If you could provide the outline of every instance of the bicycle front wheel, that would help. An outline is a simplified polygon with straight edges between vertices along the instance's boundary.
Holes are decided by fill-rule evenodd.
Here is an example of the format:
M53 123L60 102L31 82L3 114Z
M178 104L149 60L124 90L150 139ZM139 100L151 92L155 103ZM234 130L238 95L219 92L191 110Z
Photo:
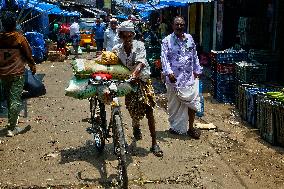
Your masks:
M91 121L92 126L91 131L92 136L93 134L94 142L95 146L98 151L101 152L103 151L105 146L104 123L105 116L103 116L103 113L105 113L105 110L101 103L100 104L98 100L95 96L90 99L90 103Z
M118 175L119 173L118 183L120 188L127 189L128 187L128 180L126 164L126 146L125 137L122 125L122 120L120 115L118 114L114 114L113 119L113 135L115 152L117 156L118 162Z

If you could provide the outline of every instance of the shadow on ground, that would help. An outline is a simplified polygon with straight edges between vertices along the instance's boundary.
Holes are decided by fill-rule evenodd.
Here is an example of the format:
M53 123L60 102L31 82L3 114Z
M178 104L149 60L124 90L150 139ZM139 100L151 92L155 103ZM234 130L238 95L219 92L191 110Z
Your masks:
M104 151L100 153L100 152L96 151L95 147L92 141L87 141L85 146L77 148L65 149L61 151L61 159L60 164L64 164L79 161L83 161L87 162L91 164L98 170L100 174L100 178L84 178L83 171L78 172L77 179L84 182L97 183L101 184L104 188L108 188L114 185L113 181L117 178L118 174L114 173L108 174L107 168L111 163L117 159L113 152L114 148L112 143L106 144ZM127 168L133 161L132 155L133 156L143 157L147 156L150 152L143 148L137 147L135 139L128 147L127 160Z

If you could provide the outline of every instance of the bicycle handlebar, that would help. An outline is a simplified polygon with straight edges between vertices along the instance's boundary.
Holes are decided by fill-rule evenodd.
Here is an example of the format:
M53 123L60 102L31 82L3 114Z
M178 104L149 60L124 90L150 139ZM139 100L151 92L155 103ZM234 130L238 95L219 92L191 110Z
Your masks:
M114 79L110 80L96 79L90 78L89 80L90 84L95 85L111 85L113 83L117 84L124 83L129 83L135 79L131 77L129 79L121 80L116 80Z

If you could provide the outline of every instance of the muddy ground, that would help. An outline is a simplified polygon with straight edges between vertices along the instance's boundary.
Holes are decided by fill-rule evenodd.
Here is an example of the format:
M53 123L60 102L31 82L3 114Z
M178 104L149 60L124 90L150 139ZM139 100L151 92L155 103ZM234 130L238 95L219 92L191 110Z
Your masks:
M146 118L142 122L143 140L137 142L133 140L130 117L124 106L122 107L124 124L126 129L129 152L127 157L129 182L129 188L159 188L163 189L194 188L258 188L284 188L284 148L272 146L260 138L259 131L241 120L233 105L218 103L210 96L208 86L204 89L205 105L205 115L201 118L197 118L195 122L206 123L212 123L217 126L216 130L203 130L201 140L194 140L186 136L177 136L169 133L165 101L164 87L158 82L154 82L156 89L158 106L155 111L157 127L157 136L159 144L164 151L164 158L157 158L149 151L151 143ZM85 130L90 125L88 121L90 116L88 100L80 100L65 96L64 91L72 74L70 59L63 62L44 62L38 66L38 74L45 74L43 79L47 90L46 94L40 97L28 99L28 118L20 117L20 126L32 126L31 130L23 134L8 139L1 131L0 140L0 188L115 188L116 168L116 162L111 141L107 144L104 152L100 155L94 148L92 138ZM1 130L7 122L7 118L0 118Z

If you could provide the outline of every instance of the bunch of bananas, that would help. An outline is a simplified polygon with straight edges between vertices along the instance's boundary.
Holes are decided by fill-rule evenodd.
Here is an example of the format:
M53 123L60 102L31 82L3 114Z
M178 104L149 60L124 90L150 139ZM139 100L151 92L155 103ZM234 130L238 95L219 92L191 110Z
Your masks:
M275 100L278 101L284 102L284 89L280 90L282 91L274 92L268 92L266 93L267 97Z

